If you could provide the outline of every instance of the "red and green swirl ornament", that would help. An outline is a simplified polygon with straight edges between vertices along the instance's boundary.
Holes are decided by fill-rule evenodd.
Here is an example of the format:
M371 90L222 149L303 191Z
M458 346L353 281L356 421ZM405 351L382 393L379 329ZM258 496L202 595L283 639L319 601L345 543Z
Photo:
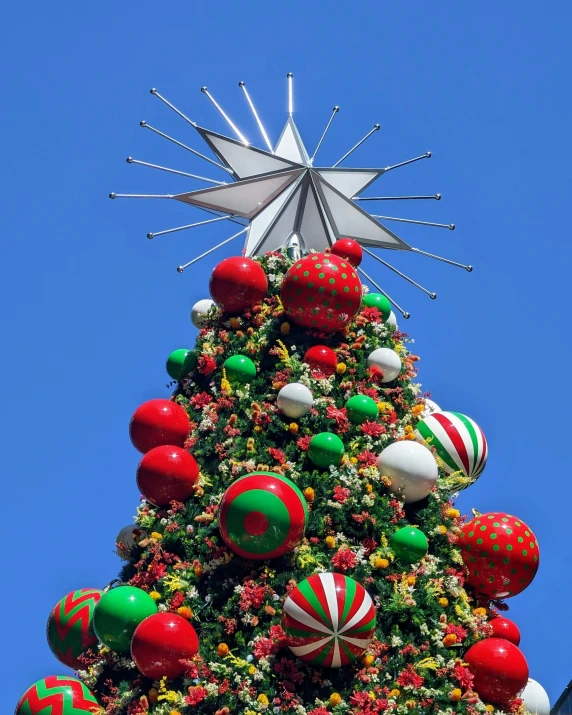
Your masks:
M84 713L96 713L101 711L94 694L80 681L76 678L64 676L49 676L33 684L22 696L16 708L15 715L80 715Z
M219 511L219 527L223 540L232 551L243 558L258 560L276 558L294 549L304 536L309 517L306 501L297 486L287 478L272 472L255 472L237 479L227 490L223 496Z
M69 593L57 603L50 613L47 625L47 637L49 646L56 658L62 663L76 671L82 666L78 659L87 649L97 644L98 640L93 630L92 621L95 607L102 595L102 591L95 589L80 589Z
M376 623L375 607L370 596L363 586L351 578L339 573L317 573L302 581L291 591L284 604L283 626L288 638L288 645L293 654L312 665L335 668L347 665L363 654L373 640Z
M442 463L443 470L449 475L461 472L461 478L455 479L454 488L461 489L466 488L476 481L484 469L488 458L488 448L485 436L479 426L470 418L458 412L438 412L428 416L416 425L416 436L419 442L425 441L435 450Z

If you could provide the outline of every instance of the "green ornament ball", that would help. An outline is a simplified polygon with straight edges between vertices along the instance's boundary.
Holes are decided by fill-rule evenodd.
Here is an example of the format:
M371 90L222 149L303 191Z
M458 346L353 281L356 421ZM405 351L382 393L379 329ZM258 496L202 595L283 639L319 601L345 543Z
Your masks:
M382 315L383 321L386 322L390 316L391 312L391 304L386 296L380 293L367 293L363 299L363 304L367 307L374 307L378 309Z
M198 362L198 358L195 352L191 350L181 348L171 352L167 360L166 366L167 372L171 378L178 381L182 380L189 372L195 368Z
M251 382L256 376L256 367L254 362L248 357L241 355L235 355L228 358L224 363L224 367L228 380L232 382L238 382L244 384Z
M327 468L331 465L338 465L341 461L344 454L344 445L341 439L337 435L327 432L323 432L316 435L311 439L308 452L311 461L318 467Z
M93 618L93 628L100 642L112 650L124 653L129 653L133 634L138 625L146 618L158 612L157 606L149 594L139 588L127 585L110 589L104 594L96 605Z
M350 421L354 423L360 424L367 421L372 421L376 419L378 415L378 408L376 402L370 397L366 395L354 395L347 401L345 406L347 411L347 415Z
M428 548L428 541L426 536L423 532L416 528L410 527L403 527L394 532L390 540L390 546L395 556L400 562L411 565L420 561L426 555Z

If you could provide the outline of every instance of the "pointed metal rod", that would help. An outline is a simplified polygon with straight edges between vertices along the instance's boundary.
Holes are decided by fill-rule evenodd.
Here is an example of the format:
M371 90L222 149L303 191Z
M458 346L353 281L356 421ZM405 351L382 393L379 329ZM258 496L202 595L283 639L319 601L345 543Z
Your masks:
M372 130L369 132L339 160L333 165L333 169L336 167L343 161L371 136L375 132L381 128L381 124L375 124Z
M387 298L390 302L401 314L405 319L410 319L410 313L406 312L373 280L361 267L356 268L377 290Z
M457 267L464 268L468 272L472 272L474 266L459 263L421 250L413 247L411 247L410 250L417 253L421 254Z
M265 129L261 121L254 105L247 90L246 86L244 81L240 81L238 84L242 89L250 108L257 123L259 129L270 153L274 153L272 145Z
M245 146L249 146L249 142L232 121L228 115L224 111L211 94L206 86L201 88L201 92L207 96L212 103L232 129L239 139Z
M441 194L434 195L406 196L394 196L372 197L353 197L352 200L357 201L397 200L437 200L437 201L441 199Z
M429 222L418 220L409 219L386 216L378 215L372 215L372 218L380 219L399 222L409 223L413 224L429 226L446 228L450 230L455 230L455 224L445 224L441 223Z
M313 162L314 159L324 139L335 116L339 111L340 107L336 105L332 110L332 114L320 139L309 162Z
M426 158L431 158L432 154L429 150L423 155L398 163L394 165L389 166L384 169L385 172L407 165Z
M196 262L200 260L219 248L223 246L236 238L248 230L248 227L245 227L244 229L222 242L185 264L177 267L177 272L182 273L187 268Z
M365 252L376 260L381 263L387 267L395 273L413 285L426 294L432 299L436 299L437 294L428 290L412 279L391 265L369 250L362 246L364 252Z
M147 236L148 239L152 239L159 236L176 232L192 228L232 218L235 215L230 214L228 215L220 216L215 218L186 225L170 229L164 230L154 233L148 233Z
M112 191L109 195L109 199L124 198L139 198L162 199L173 199L175 195L163 195L141 194L118 194Z
M195 128L198 127L196 123L190 119L165 98L154 88L150 89L150 93L158 98L165 104L188 123Z
M161 166L135 159L132 157L127 157L126 161L130 164L135 164L148 167L153 168L178 175L180 175L199 180L209 183L219 185L225 185L226 182L217 181L197 175Z
M144 120L140 122L140 127L147 128L153 132L197 156L228 173L232 173L232 170L228 169L222 165L199 152L191 148L157 129L153 127Z
M294 110L293 109L293 73L287 73L288 89L288 111L289 115L292 115Z

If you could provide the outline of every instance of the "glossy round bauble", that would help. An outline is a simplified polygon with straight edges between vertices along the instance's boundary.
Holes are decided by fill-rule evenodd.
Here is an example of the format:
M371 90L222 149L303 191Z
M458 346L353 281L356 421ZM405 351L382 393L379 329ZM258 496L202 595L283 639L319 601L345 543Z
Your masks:
M281 286L281 298L286 314L296 325L326 333L330 333L343 329L355 316L359 310L361 302L362 286L356 271L350 263L332 254L317 253L309 255L294 263L286 274Z
M168 506L172 501L185 502L191 497L195 485L199 477L199 467L195 459L189 452L182 448L168 445L163 445L152 449L145 454L139 464L137 471L137 484L141 493L146 500L157 506Z
M210 299L202 299L194 304L191 310L191 320L194 326L198 329L202 329L208 320L208 314L213 305L215 305L214 301Z
M317 573L300 582L290 592L283 606L283 626L288 639L287 643L293 654L315 666L338 668L347 665L360 656L370 645L374 637L376 622L375 608L371 598L362 585L349 577L338 573Z
M15 715L80 715L84 713L97 713L101 711L94 694L78 679L68 676L49 676L33 684L21 697L16 707Z
M327 468L332 465L339 465L344 455L344 445L341 439L335 434L328 432L323 432L318 434L311 438L308 450L309 457L313 464L322 468Z
M367 364L369 368L374 368L381 371L383 376L381 382L385 384L394 380L400 374L402 365L399 355L393 350L389 348L377 348L367 357Z
M517 646L519 646L521 637L520 631L514 622L506 618L498 616L492 619L488 622L492 629L491 637L500 638L507 640Z
M354 395L346 402L345 406L348 418L351 422L358 424L368 421L373 421L377 419L379 413L377 403L370 397L366 395Z
M432 400L428 398L424 398L425 407L424 411L420 415L420 420L424 419L429 416L438 412L442 412L442 411L438 404Z
M419 501L427 496L435 485L438 477L438 465L431 451L423 445L407 440L392 443L381 452L378 458L378 468L381 475L391 478L390 491L396 495L406 503Z
M96 606L93 619L93 628L100 642L111 649L123 653L129 653L133 634L136 628L145 618L156 613L158 609L151 596L140 588L125 585L108 590L101 598Z
M476 480L484 470L488 456L487 442L483 432L473 420L460 413L444 411L431 414L418 423L416 427L416 435L419 441L427 441L434 449L442 461L444 470L449 474L460 471L468 481L464 486L468 486Z
M332 246L330 252L343 260L348 261L354 268L360 265L363 259L363 250L357 241L349 238L339 238Z
M167 360L166 367L167 372L171 378L178 381L182 380L189 372L195 368L198 362L198 358L195 352L191 350L181 348L171 352Z
M72 669L77 670L83 667L78 658L88 649L96 645L98 641L93 630L92 621L95 607L102 595L102 591L95 589L79 589L68 594L58 602L51 612L47 624L47 636L49 647L58 660Z
M116 538L117 552L121 559L126 561L130 560L132 553L137 545L139 540L143 539L145 533L142 528L134 524L130 524L123 527L118 533Z
M215 267L211 275L209 286L210 293L214 301L226 312L232 314L239 314L259 303L265 298L268 288L268 283L266 275L261 265L248 257L238 256L225 259Z
M418 529L413 527L402 527L392 534L390 541L390 547L398 561L404 564L411 565L419 562L426 554L428 550L428 541L426 535Z
M224 493L218 513L219 526L223 540L233 552L244 558L262 560L278 557L294 549L303 538L309 517L306 501L298 487L288 479L273 472L256 472L237 479Z
M524 522L513 516L502 512L481 514L464 525L458 542L463 560L469 572L466 582L480 592L492 598L506 598L519 594L532 582L539 565L539 547L533 532Z
M184 408L180 405L170 400L164 399L153 399L144 403L137 408L132 417L129 428L131 441L140 452L145 453L157 446L164 445L173 445L183 447L190 430L190 420Z
M550 715L550 701L547 693L543 687L536 681L529 678L527 684L522 692L517 696L524 701L524 710L531 715Z
M286 385L280 389L277 398L277 406L281 413L290 418L297 419L307 414L313 406L313 396L311 390L305 385L301 383L295 382Z
M139 671L145 676L154 680L159 680L164 677L171 679L178 678L184 674L186 667L181 661L193 658L199 650L199 641L196 631L189 621L176 613L158 613L148 617L137 626L133 635L131 646L131 656Z
M497 705L505 705L521 691L527 684L529 672L526 659L518 647L506 640L497 638L490 638L478 642L469 648L463 657L474 677L473 688L485 702Z
M322 345L317 345L308 349L304 356L303 361L310 366L311 370L318 370L327 376L333 375L336 371L338 363L337 356L333 349Z
M251 382L256 376L256 365L251 359L243 355L233 355L224 362L224 367L227 379L231 382L245 384Z
M376 308L381 314L383 322L387 322L392 312L391 308L391 304L387 297L381 293L367 293L363 298L363 303L365 307L372 308Z
M389 317L386 322L387 325L392 325L396 330L398 329L397 320L395 315L393 311L392 311L389 316Z

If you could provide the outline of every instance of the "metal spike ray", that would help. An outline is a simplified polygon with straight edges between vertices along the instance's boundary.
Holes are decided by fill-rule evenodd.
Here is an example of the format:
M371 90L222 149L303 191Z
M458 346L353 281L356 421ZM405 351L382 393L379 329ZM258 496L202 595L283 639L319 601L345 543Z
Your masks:
M432 299L436 299L437 294L428 290L418 283L396 268L382 259L378 256L369 250L363 247L364 252L366 253L376 260L381 263L408 282L416 287L427 295Z
M225 215L203 221L197 222L190 224L170 229L160 231L153 233L148 233L147 236L148 239L152 239L158 236L168 234L185 230L192 228L209 224L224 220L232 219L234 215Z
M249 94L244 81L240 81L238 84L242 89L259 129L264 140L267 146L270 153L273 153L272 145L252 100Z
M450 230L455 230L455 224L447 224L431 222L402 218L379 215L372 215L373 218L392 221L399 222L421 225L435 227L446 228Z
M434 259L451 265L465 269L468 273L473 271L473 265L468 265L462 264L446 258L441 257L431 253L412 247L411 246L411 251Z
M186 150L202 159L223 170L226 172L230 173L227 168L206 156L182 143L148 124L145 120L140 121L140 127L148 129L154 133L164 138L178 146Z
M407 312L392 299L361 267L358 267L357 270L383 295L387 298L390 302L401 314L405 319L409 319L411 317L409 312Z
M187 177L217 185L224 185L225 182L218 181L190 173L161 166L135 159L132 157L127 157L126 162L130 164L135 164L164 171L170 173Z
M150 89L150 94L151 94L159 99L167 106L171 109L188 123L195 128L197 125L182 112L178 109L170 102L165 98L154 88Z
M216 245L212 248L183 265L177 266L177 272L182 273L187 268L221 247L227 244L248 230L249 229L245 228L232 236L227 239Z
M206 86L201 87L201 92L205 94L213 104L226 121L242 143L247 146L249 145L249 142L232 121L228 115L224 111L211 94Z
M310 160L312 164L324 140L332 122L334 118L341 108L337 105L333 107L332 114L320 139L312 156Z
M356 144L333 165L334 168L340 164L348 157L361 145L374 133L379 130L380 130L381 126L380 124L375 124L373 128Z
M369 201L392 200L435 200L439 201L442 197L441 194L437 194L433 195L422 195L400 196L392 196L370 197L354 197L353 200L356 201Z

